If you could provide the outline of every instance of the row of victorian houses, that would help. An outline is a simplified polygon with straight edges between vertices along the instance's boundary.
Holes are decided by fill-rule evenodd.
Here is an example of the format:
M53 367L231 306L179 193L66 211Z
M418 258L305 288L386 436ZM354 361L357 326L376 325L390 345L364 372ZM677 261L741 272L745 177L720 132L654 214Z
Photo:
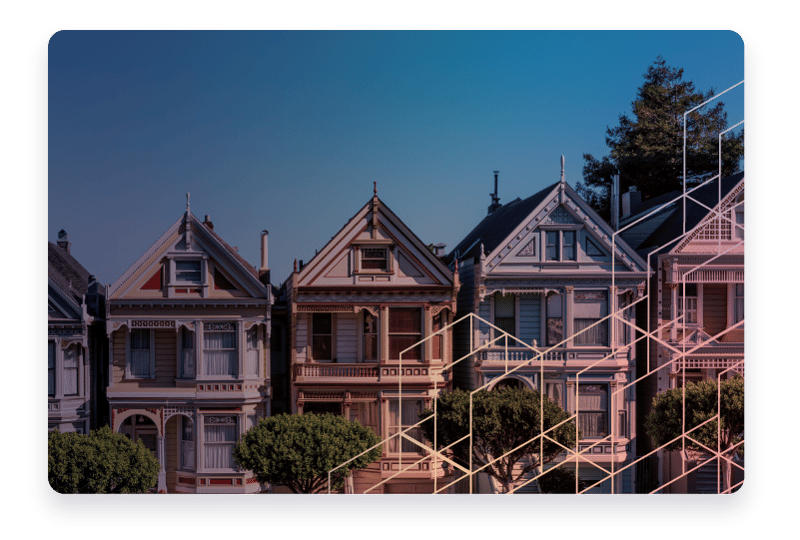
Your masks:
M308 262L300 264L279 287L270 282L267 231L262 231L260 268L250 265L216 231L208 216L201 222L189 209L111 286L101 286L70 254L69 238L61 231L57 244L49 244L48 428L82 433L104 424L146 445L161 462L158 491L193 493L250 493L281 488L260 485L249 472L237 468L230 453L239 436L262 418L279 413L327 412L342 415L372 428L384 442L382 458L356 475L347 489L357 493L430 493L452 476L410 439L398 437L442 391L511 385L539 389L568 412L577 413L580 457L569 460L594 492L649 492L681 475L694 456L653 451L641 425L656 392L724 372L743 372L743 174L708 183L694 192L687 207L670 195L641 202L633 190L622 197L622 216L610 227L564 180L562 160L562 179L527 198L500 205L496 190L486 216L446 255L440 246L426 246L376 194ZM664 491L703 491L703 478L695 472L671 484Z

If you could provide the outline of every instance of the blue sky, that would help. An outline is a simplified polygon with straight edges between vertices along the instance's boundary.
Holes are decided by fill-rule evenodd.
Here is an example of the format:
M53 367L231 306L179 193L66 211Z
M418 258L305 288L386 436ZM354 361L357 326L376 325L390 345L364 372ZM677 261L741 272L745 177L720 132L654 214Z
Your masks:
M648 66L661 54L670 66L684 67L684 78L694 82L697 90L723 90L744 79L744 44L736 33L724 31L598 32L525 31L503 32L71 32L55 33L48 47L49 99L48 239L53 242L62 227L70 234L73 255L104 283L113 283L185 211L185 192L191 192L191 209L200 219L208 213L218 233L250 262L258 267L261 229L270 230L270 262L273 284L287 279L295 259L309 260L369 198L376 180L380 197L426 243L446 242L448 251L484 217L493 187L493 170L500 170L500 203L528 196L560 178L560 155L565 155L567 181L572 185L581 180L582 154L606 155L605 130L627 112ZM743 86L724 96L730 125L744 119Z

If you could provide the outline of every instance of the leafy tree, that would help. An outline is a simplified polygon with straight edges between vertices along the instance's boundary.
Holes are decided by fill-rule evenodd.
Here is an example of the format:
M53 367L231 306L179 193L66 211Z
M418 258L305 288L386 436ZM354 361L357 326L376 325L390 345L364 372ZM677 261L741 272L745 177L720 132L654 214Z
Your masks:
M722 381L718 388L716 380L704 380L697 383L687 383L685 387L685 433L720 413L719 434L719 448L723 455L732 458L735 451L739 456L744 457L744 444L738 444L744 440L744 378L738 376ZM666 450L680 450L684 440L686 447L702 451L702 445L715 451L718 446L718 420L712 420L686 437L680 437L682 433L684 393L680 387L662 393L654 398L652 410L646 418L645 429L658 447L671 441ZM724 486L727 491L731 485L732 469L730 463L723 459Z
M248 430L234 448L233 456L236 463L243 468L252 470L259 482L286 485L295 493L316 493L327 491L329 471L381 441L371 429L337 415L307 413L300 415L283 414L260 420L259 424ZM343 486L345 478L354 471L366 467L380 457L382 451L377 447L351 462L347 467L335 471L331 479L331 490L338 490Z
M636 100L632 102L632 118L622 113L619 117L619 125L606 130L606 143L611 152L599 160L590 154L584 154L583 176L585 184L578 183L577 192L607 220L610 216L610 196L611 176L618 170L620 174L621 193L630 185L635 185L645 199L682 188L683 168L683 114L712 97L715 91L711 88L707 93L697 92L692 81L683 81L683 69L668 66L660 55L644 75L644 84L638 88ZM723 102L717 100L688 115L686 131L686 174L688 182L695 184L713 177L718 171L718 136L729 126ZM731 131L722 138L722 177L737 172L744 150L744 131L735 136Z
M547 494L572 494L576 493L576 476L574 470L561 467L557 468L552 468L539 477L538 482L541 492ZM578 479L578 492L582 491L587 485L585 481Z
M72 433L50 432L48 439L48 479L52 488L59 493L144 493L156 485L159 469L159 463L152 453L139 442L135 443L122 434L113 432L107 425L86 435Z
M549 463L564 451L562 447L545 438L540 464L541 439L530 440L541 434L541 397L539 391L516 388L504 388L490 391L482 390L473 394L473 445L472 452L474 469L483 466L498 458L483 470L498 481L506 493L525 475L541 464ZM470 404L469 393L459 390L439 396L437 407L437 443L440 449L448 446L469 433L470 415ZM576 442L576 425L570 420L546 434L568 449L574 447ZM569 418L569 414L545 396L544 401L544 430L546 431ZM452 447L454 460L465 467L469 467L468 439ZM428 440L433 441L434 425L431 408L421 412L420 418L432 417L422 424L423 433ZM528 458L527 464L522 458Z

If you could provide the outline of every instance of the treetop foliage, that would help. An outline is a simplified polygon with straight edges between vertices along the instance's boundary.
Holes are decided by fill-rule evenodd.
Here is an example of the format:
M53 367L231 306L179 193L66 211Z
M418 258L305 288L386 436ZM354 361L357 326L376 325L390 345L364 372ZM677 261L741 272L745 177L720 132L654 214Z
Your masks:
M490 390L480 390L473 395L473 444L472 453L474 462L481 466L500 458L483 470L503 484L506 491L523 476L541 464L550 462L565 450L561 446L545 438L542 446L542 438L530 441L542 433L542 422L546 431L563 422L560 426L546 434L565 447L572 448L576 442L576 427L573 421L565 422L570 415L536 390L512 388ZM470 413L470 397L468 392L456 390L439 396L437 407L437 443L440 449L448 446L469 433ZM464 441L452 447L453 459L463 466L469 467L468 441ZM420 418L432 417L421 425L427 440L434 441L434 425L431 408L421 412Z
M160 466L153 454L139 442L135 443L123 434L112 432L111 427L105 426L86 435L71 433L50 432L48 438L48 479L52 488L59 493L144 493L156 485Z
M244 469L252 470L259 482L285 485L295 493L315 493L327 491L329 471L378 443L380 439L371 429L337 415L307 413L300 415L284 414L261 419L258 424L245 433L235 447L233 454L235 462ZM332 490L340 490L346 477L356 470L364 468L381 456L381 450L378 446L331 475Z
M668 66L660 55L644 75L644 84L637 89L637 97L632 103L632 117L621 113L618 119L619 125L606 130L606 144L610 150L608 155L598 159L590 154L584 154L583 183L577 185L577 192L607 220L610 216L610 196L611 178L615 171L620 172L620 193L626 192L629 186L635 185L645 199L655 197L682 188L683 170L683 115L714 96L713 88L705 93L696 90L693 82L683 80L683 69ZM688 184L696 184L709 179L718 173L719 159L719 134L729 126L723 102L717 100L687 115L686 138L686 175ZM722 138L722 177L738 172L740 160L744 153L744 131L736 135L730 132Z

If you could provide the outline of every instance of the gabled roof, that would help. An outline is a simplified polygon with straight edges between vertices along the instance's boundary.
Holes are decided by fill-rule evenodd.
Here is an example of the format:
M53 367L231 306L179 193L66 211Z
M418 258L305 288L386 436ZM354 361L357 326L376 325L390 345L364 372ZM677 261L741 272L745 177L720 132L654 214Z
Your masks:
M678 199L636 225L631 229L647 230L650 225L653 230L637 243L632 230L623 231L620 235L636 249L644 257L646 253L669 243L684 234L683 210L684 204ZM687 195L702 204L687 198L686 203L686 232L697 226L709 213L707 208L715 208L719 203L720 189L722 200L744 180L744 171L739 173L723 178L720 184L716 179L704 184ZM630 223L644 216L658 206L681 195L683 191L676 191L657 198L662 202L656 202L639 208L634 216L626 217L624 223Z
M490 253L508 237L516 228L560 183L552 184L533 195L523 200L518 198L502 206L484 218L444 259L447 264L451 263L457 254L459 259L468 259L480 256L480 247L482 243L486 253Z
M429 276L425 278L449 287L453 283L453 274L442 262L390 208L375 194L299 271L296 285L316 281L329 267L352 244L359 244L365 241L364 236L366 228L371 228L373 209L377 209L377 230L386 235L395 239L400 246L421 265L418 269Z
M181 230L188 218L192 233L201 237L201 242L213 247L225 258L227 263L241 274L249 284L253 291L265 292L269 291L260 280L258 271L239 254L236 249L227 244L211 227L203 223L188 210L111 286L110 293L112 297L116 297L141 278L141 269L146 268L158 263L159 257L169 245L185 235Z
M61 294L65 296L79 306L82 302L83 296L87 294L90 273L70 254L67 251L55 244L48 242L48 277L50 282L59 289Z

